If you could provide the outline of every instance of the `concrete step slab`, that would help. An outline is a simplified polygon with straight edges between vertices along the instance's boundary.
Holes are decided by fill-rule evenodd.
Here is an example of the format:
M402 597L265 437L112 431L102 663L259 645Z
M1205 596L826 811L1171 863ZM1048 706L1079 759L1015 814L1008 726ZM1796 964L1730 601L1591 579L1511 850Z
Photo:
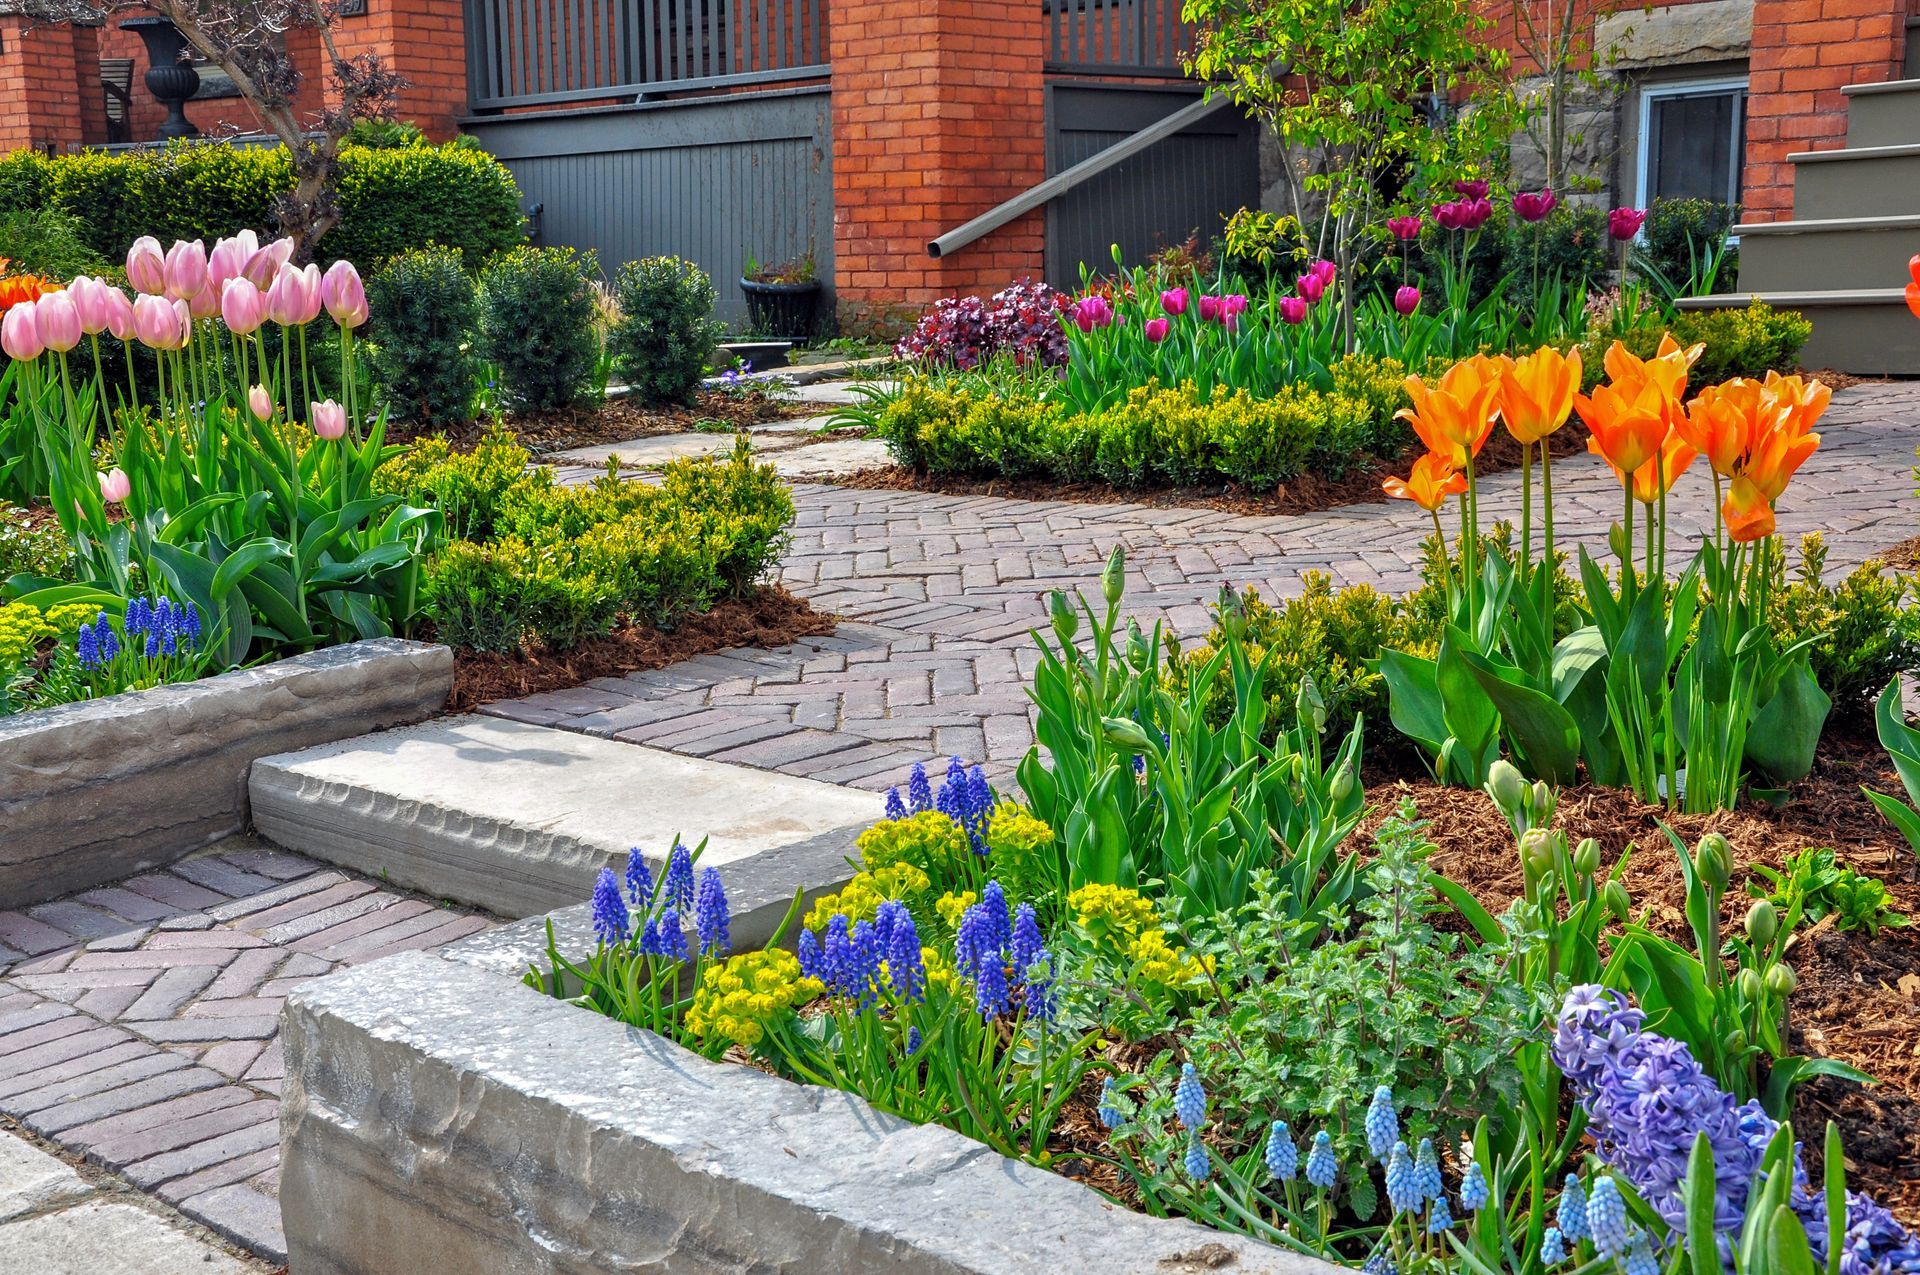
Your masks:
M516 919L585 900L601 867L623 870L629 846L642 846L657 873L676 833L690 845L709 839L702 864L721 868L737 923L771 929L797 889L830 888L847 880L854 837L880 815L874 796L832 785L504 719L469 714L255 762L249 787L259 833L289 850Z

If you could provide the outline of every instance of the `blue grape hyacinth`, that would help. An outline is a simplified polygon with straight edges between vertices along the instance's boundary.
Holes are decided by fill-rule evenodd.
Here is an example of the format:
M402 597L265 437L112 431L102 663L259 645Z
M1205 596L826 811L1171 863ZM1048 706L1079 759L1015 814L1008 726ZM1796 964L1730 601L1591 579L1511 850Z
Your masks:
M1330 1189L1335 1183L1338 1173L1338 1161L1332 1147L1329 1132L1323 1129L1316 1133L1307 1160L1305 1174L1308 1183L1320 1190Z
M1180 1079L1176 1086L1173 1102L1176 1117L1184 1128L1196 1133L1205 1125L1207 1100L1204 1088L1200 1081L1195 1067L1191 1062L1183 1064Z
M656 920L648 924L641 937L640 947L641 953L678 961L687 960L687 949L682 923L678 912L671 907L664 910Z
M1468 1211L1477 1212L1485 1207L1490 1197L1489 1187L1483 1170L1477 1161L1469 1159L1462 1175L1462 1181L1459 1193L1462 1207Z
M1443 1185L1436 1152L1431 1139L1422 1138L1414 1158L1414 1186L1425 1200L1435 1200L1443 1197Z
M618 882L610 868L601 868L592 894L591 915L596 935L603 944L612 945L625 942L630 935L630 917Z
M1577 1242L1592 1238L1587 1221L1587 1198L1581 1182L1577 1175L1569 1174L1565 1177L1556 1218L1558 1228L1567 1240Z
M1276 1120L1271 1123L1264 1153L1264 1160L1270 1174L1276 1181L1289 1182L1295 1178L1298 1168L1298 1150L1292 1138L1288 1123L1282 1120Z
M888 977L893 993L903 1001L916 1002L924 999L926 974L917 927L906 905L898 901L886 901L878 910L886 922L882 927L877 917L876 927L882 929Z
M695 888L693 867L691 853L684 844L676 844L670 852L661 884L661 893L667 906L684 913L693 909Z
M1044 943L1038 923L1036 910L1031 903L1023 902L1016 909L1011 940L1011 962L1016 973L1024 980L1027 971L1044 949Z
M635 908L642 911L650 910L653 899L654 884L651 871L640 848L632 847L629 852L624 878L629 899Z
M1199 1134L1196 1130L1190 1137L1184 1160L1184 1167L1188 1176L1196 1183L1204 1182L1208 1178L1210 1170L1210 1157Z
M1387 1160L1400 1138L1400 1126L1390 1087L1381 1085L1376 1088L1365 1117L1364 1125L1370 1151L1381 1161Z
M923 764L915 763L910 770L907 795L908 811L913 814L923 813L934 808L934 800L930 782Z
M711 956L724 955L730 947L729 909L719 871L714 868L703 869L700 877L695 905L695 925L702 953Z
M1617 1258L1624 1254L1631 1240L1624 1201L1617 1185L1611 1177L1602 1175L1597 1179L1587 1199L1586 1220L1589 1236L1600 1255Z
M884 812L885 819L889 821L898 821L906 818L908 814L906 805L897 786L888 788L885 799Z
M1103 1079L1097 1111L1098 1118L1103 1126L1109 1130L1117 1129L1124 1119L1123 1114L1114 1103L1115 1091L1114 1078L1110 1075Z

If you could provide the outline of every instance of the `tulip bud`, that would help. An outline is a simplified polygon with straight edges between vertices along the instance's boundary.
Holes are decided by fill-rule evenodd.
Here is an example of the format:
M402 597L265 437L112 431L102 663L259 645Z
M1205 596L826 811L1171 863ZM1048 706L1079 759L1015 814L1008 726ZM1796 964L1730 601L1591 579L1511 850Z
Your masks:
M1736 1027L1729 1032L1724 1041L1724 1047L1727 1053L1737 1058L1749 1049L1750 1043L1746 1032L1742 1029Z
M124 292L114 286L106 289L107 329L115 339L125 342L133 340L136 334L134 319L133 303Z
M1798 983L1797 976L1790 966L1779 962L1769 969L1765 980L1768 991L1778 998L1783 1000L1790 996L1797 988Z
M1058 639L1063 645L1070 644L1077 632L1079 620L1078 611L1068 600L1064 592L1056 589L1049 593L1049 609L1053 628Z
M72 350L79 344L82 337L82 327L80 317L71 297L66 292L49 292L33 303L36 323L40 338L47 349L60 353Z
M1153 741L1145 730L1136 722L1124 718L1102 717L1103 733L1109 742L1142 753L1153 751Z
M126 500L131 493L131 484L129 476L119 467L115 467L109 471L97 475L101 495L104 501L111 504L117 504Z
M1419 309L1421 301L1421 294L1419 289L1410 285L1403 285L1396 292L1394 298L1394 307L1397 313L1403 317L1409 316Z
M1510 818L1519 811L1528 794L1528 788L1519 770L1505 759L1501 758L1495 760L1489 769L1486 790L1502 813Z
M166 289L165 259L161 244L152 236L142 236L134 241L127 252L126 265L129 281L138 292L147 295L162 295Z
M220 313L228 328L237 335L246 336L258 330L265 318L266 305L258 289L250 280L243 277L226 281L220 297Z
M1296 714L1300 724L1310 724L1316 735L1324 732L1327 719L1326 703L1311 675L1304 675L1301 680L1296 696Z
M1332 800L1336 803L1344 803L1351 795L1355 786L1355 776L1350 762L1342 762L1335 774L1329 790Z
M111 309L108 295L113 289L101 280L82 275L75 278L68 287L67 292L78 314L82 331L89 336L96 336L108 329Z
M1763 993L1763 983L1760 975L1751 967L1740 970L1735 980L1736 990L1743 1000L1751 1004L1759 1001Z
M1523 869L1530 880L1542 880L1553 869L1556 849L1554 834L1543 828L1531 828L1521 837L1519 845Z
M322 277L321 296L325 309L341 327L351 329L365 323L368 316L367 302L359 274L351 263L343 260L335 262Z
M320 439L329 441L341 439L348 429L344 408L337 402L329 399L310 403L310 420L315 433Z
M177 240L167 252L164 261L166 294L174 300L189 300L207 287L208 265L205 246L199 240L185 241Z
M8 309L0 323L0 348L11 358L18 361L29 362L39 357L46 347L40 336L33 303L21 302Z
M1112 552L1102 573L1101 584L1103 596L1109 605L1117 605L1124 591L1125 575L1125 553L1123 547L1116 545Z
M1543 824L1549 821L1557 804L1557 796L1553 788L1544 782L1536 780L1532 786L1530 806L1533 820L1536 824Z
M270 420L273 414L273 401L268 391L264 386L256 384L249 389L247 399L249 407L254 416L263 421Z
M1601 854L1599 843L1593 838L1589 837L1581 840L1575 849L1573 856L1574 871L1582 877L1592 877L1598 872Z
M1750 907L1745 920L1746 931L1756 950L1763 952L1769 951L1778 931L1779 921L1776 907L1769 899L1760 899Z
M1602 901L1609 913L1617 922L1626 923L1631 913L1630 899L1624 886L1617 880L1609 880L1602 889L1601 894Z
M1726 889L1731 873L1731 850L1724 836L1717 833L1709 833L1702 837L1696 848L1695 867L1700 878L1716 893L1722 892Z
M1128 662L1137 672L1147 672L1151 653L1149 645L1137 622L1130 621L1127 650Z

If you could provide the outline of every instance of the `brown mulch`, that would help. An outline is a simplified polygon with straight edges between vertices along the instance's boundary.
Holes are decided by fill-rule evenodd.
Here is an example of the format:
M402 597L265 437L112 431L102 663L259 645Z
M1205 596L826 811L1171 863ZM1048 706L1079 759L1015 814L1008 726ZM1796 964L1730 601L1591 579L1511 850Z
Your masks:
M648 407L629 400L610 400L596 409L567 410L505 417L503 424L529 451L538 454L627 441L636 438L707 430L717 432L818 413L819 405L755 395L739 396L701 389L691 404ZM456 451L471 451L492 426L491 421L477 421L459 426L434 426L395 422L387 427L390 442L407 442L444 433Z
M1876 1077L1875 1087L1823 1079L1804 1086L1796 1103L1795 1125L1815 1160L1826 1120L1837 1121L1845 1141L1851 1189L1869 1191L1910 1224L1920 1224L1920 928L1885 926L1877 936L1837 931L1831 918L1799 930L1787 952L1800 982L1792 1000L1792 1037L1797 1052L1841 1059ZM1862 785L1898 795L1903 790L1884 753L1872 741L1828 736L1813 774L1793 786L1789 803L1779 809L1751 800L1735 811L1689 815L1642 804L1626 790L1584 786L1563 791L1554 824L1573 841L1594 836L1609 867L1629 844L1635 847L1622 878L1638 912L1650 908L1652 928L1691 946L1683 910L1685 891L1674 851L1659 825L1663 820L1690 846L1709 830L1725 835L1735 850L1736 870L1721 912L1724 932L1736 933L1753 898L1745 891L1753 862L1779 868L1787 854L1811 847L1833 847L1842 863L1886 882L1899 911L1920 920L1920 860L1859 790ZM1523 882L1510 831L1485 794L1411 779L1370 784L1376 824L1405 796L1412 797L1438 848L1431 864L1497 912L1519 894Z
M1886 566L1897 570L1908 571L1920 569L1920 536L1901 541L1876 555Z
M830 634L836 618L817 611L779 586L769 586L744 599L723 601L707 612L689 617L672 631L635 627L623 629L563 651L539 650L509 655L457 650L454 687L447 711L462 712L486 703L577 686L599 677L620 677L639 671L661 668L697 656L735 647L775 648L805 637Z
M1381 487L1385 477L1405 477L1415 452L1392 462L1365 456L1349 473L1337 480L1306 473L1267 492L1256 492L1233 481L1187 486L1122 487L1101 481L1063 482L1041 478L978 478L920 473L903 466L877 466L824 480L837 486L867 490L919 491L950 495L991 496L1023 500L1105 504L1128 503L1157 508L1210 508L1238 515L1273 516L1307 514L1343 506L1387 499ZM1476 463L1476 473L1483 476L1519 467L1520 446L1501 431L1487 441ZM1584 433L1565 428L1553 437L1553 455L1560 457L1585 450Z

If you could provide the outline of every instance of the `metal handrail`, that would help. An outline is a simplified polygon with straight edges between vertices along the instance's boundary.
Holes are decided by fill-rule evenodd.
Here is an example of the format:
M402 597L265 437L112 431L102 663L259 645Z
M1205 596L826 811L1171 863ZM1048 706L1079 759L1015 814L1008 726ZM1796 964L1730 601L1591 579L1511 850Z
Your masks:
M1232 105L1232 98L1224 92L1203 97L1058 174L1043 181L928 243L928 254L936 259L947 256L997 229L1060 196L1162 140Z

